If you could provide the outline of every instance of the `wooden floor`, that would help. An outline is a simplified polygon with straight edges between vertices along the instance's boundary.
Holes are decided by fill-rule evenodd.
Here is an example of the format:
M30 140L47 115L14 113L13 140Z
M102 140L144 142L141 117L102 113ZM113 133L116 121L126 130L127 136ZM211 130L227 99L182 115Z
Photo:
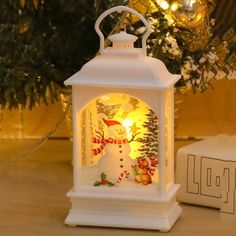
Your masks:
M35 141L0 142L0 236L75 236L91 236L95 235L108 236L118 236L131 235L140 236L162 235L164 234L156 231L105 228L91 227L80 227L72 228L64 225L64 220L68 212L70 205L69 201L65 195L72 185L72 168L71 164L72 150L72 145L69 141L61 140L49 140L37 150L27 157L14 162L17 155L22 154L22 151L30 148ZM183 209L183 214L172 229L167 235L176 236L185 235L183 236L199 235L204 236L208 235L221 236L236 236L236 218L226 219L222 219L219 211L215 209L186 205L182 205Z

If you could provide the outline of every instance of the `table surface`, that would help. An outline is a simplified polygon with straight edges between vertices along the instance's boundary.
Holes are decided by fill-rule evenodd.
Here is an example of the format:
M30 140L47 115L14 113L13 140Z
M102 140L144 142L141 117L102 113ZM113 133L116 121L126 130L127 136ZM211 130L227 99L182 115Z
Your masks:
M70 207L69 199L66 198L66 192L72 187L72 167L71 163L72 153L72 143L66 140L49 140L36 150L25 157L20 156L27 150L30 152L32 147L37 141L0 141L0 236L32 236L36 235L45 236L49 235L70 236L76 235L89 236L97 235L108 236L132 235L139 236L143 235L147 236L164 234L158 231L127 229L122 229L91 227L69 227L64 224L64 220ZM217 209L181 204L183 211L181 216L172 229L172 230L165 234L172 236L211 235L217 236L228 235L236 236L236 217L227 219L223 218Z

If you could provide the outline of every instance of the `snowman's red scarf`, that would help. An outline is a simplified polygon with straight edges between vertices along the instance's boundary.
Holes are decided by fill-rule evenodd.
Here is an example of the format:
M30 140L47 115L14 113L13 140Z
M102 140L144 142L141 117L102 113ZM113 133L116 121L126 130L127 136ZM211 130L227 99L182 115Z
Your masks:
M116 139L110 138L106 139L102 139L94 137L92 137L92 143L101 144L98 148L91 149L92 154L93 156L97 155L102 152L104 148L107 143L112 144L127 144L128 142L128 140L126 139Z

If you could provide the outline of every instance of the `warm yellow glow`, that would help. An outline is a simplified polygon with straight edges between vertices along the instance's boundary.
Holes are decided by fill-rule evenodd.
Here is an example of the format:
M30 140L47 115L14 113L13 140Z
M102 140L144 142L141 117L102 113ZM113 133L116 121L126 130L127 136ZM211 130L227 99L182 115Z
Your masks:
M173 2L170 7L171 11L176 11L177 10L179 6L177 2Z
M189 7L193 8L193 7L196 2L196 0L187 0L186 2L185 0L185 5Z
M140 101L140 107L134 111L132 111L128 113L126 118L122 122L122 124L126 127L127 135L128 140L131 140L133 136L137 137L135 139L143 137L143 135L146 131L146 128L143 127L144 122L147 120L146 115L145 115L148 111L148 107L144 103ZM131 148L130 157L132 158L136 158L140 156L141 155L139 151L140 147L141 149L141 145L139 142L133 141L129 143Z
M133 136L132 135L132 132L130 127L133 125L133 121L130 119L126 119L122 122L123 126L125 126L128 138L129 137Z
M140 100L132 100L128 95L120 94L107 94L105 95L111 98L105 102L103 103L106 105L113 105L120 104L119 108L112 119L115 120L119 121L123 126L125 126L127 134L127 140L131 140L134 135L136 140L143 137L144 133L146 132L146 128L142 125L147 121L147 116L145 115L149 112L149 107L145 103ZM139 150L140 149L142 144L141 143L136 141L133 141L129 143L131 148L130 157L132 158L136 158L140 156L141 154Z
M110 98L110 96L107 96L105 95L100 98L103 102L104 102L109 100Z
M125 119L122 123L126 128L126 129L131 128L129 127L133 125L133 121L129 119Z
M165 15L166 20L167 18L168 24L169 25L173 25L175 22L171 14L169 13L171 12L167 12Z
M196 17L196 21L200 21L203 17L203 16L200 12Z
M140 149L143 144L136 140L143 138L145 133L147 132L147 127L143 126L148 120L147 115L150 109L150 107L142 101L140 100L125 94L113 93L115 94L105 94L94 100L85 106L81 113L81 118L82 136L88 140L83 147L82 156L84 157L83 161L83 165L96 164L101 156L104 155L104 151L95 156L91 156L90 151L95 145L91 142L91 137L109 138L108 130L108 126L104 123L103 119L116 121L121 123L126 129L127 134L127 138L129 142L130 150L129 156L134 159L141 156L141 152Z
M169 5L167 1L163 0L158 0L157 2L160 7L165 10L167 10L169 7Z

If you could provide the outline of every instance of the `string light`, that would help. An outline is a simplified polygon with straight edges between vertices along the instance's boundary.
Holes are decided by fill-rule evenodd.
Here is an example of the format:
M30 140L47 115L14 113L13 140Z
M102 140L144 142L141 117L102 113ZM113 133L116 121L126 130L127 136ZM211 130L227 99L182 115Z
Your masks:
M169 7L169 3L167 1L163 0L157 0L157 4L164 10L167 10Z

